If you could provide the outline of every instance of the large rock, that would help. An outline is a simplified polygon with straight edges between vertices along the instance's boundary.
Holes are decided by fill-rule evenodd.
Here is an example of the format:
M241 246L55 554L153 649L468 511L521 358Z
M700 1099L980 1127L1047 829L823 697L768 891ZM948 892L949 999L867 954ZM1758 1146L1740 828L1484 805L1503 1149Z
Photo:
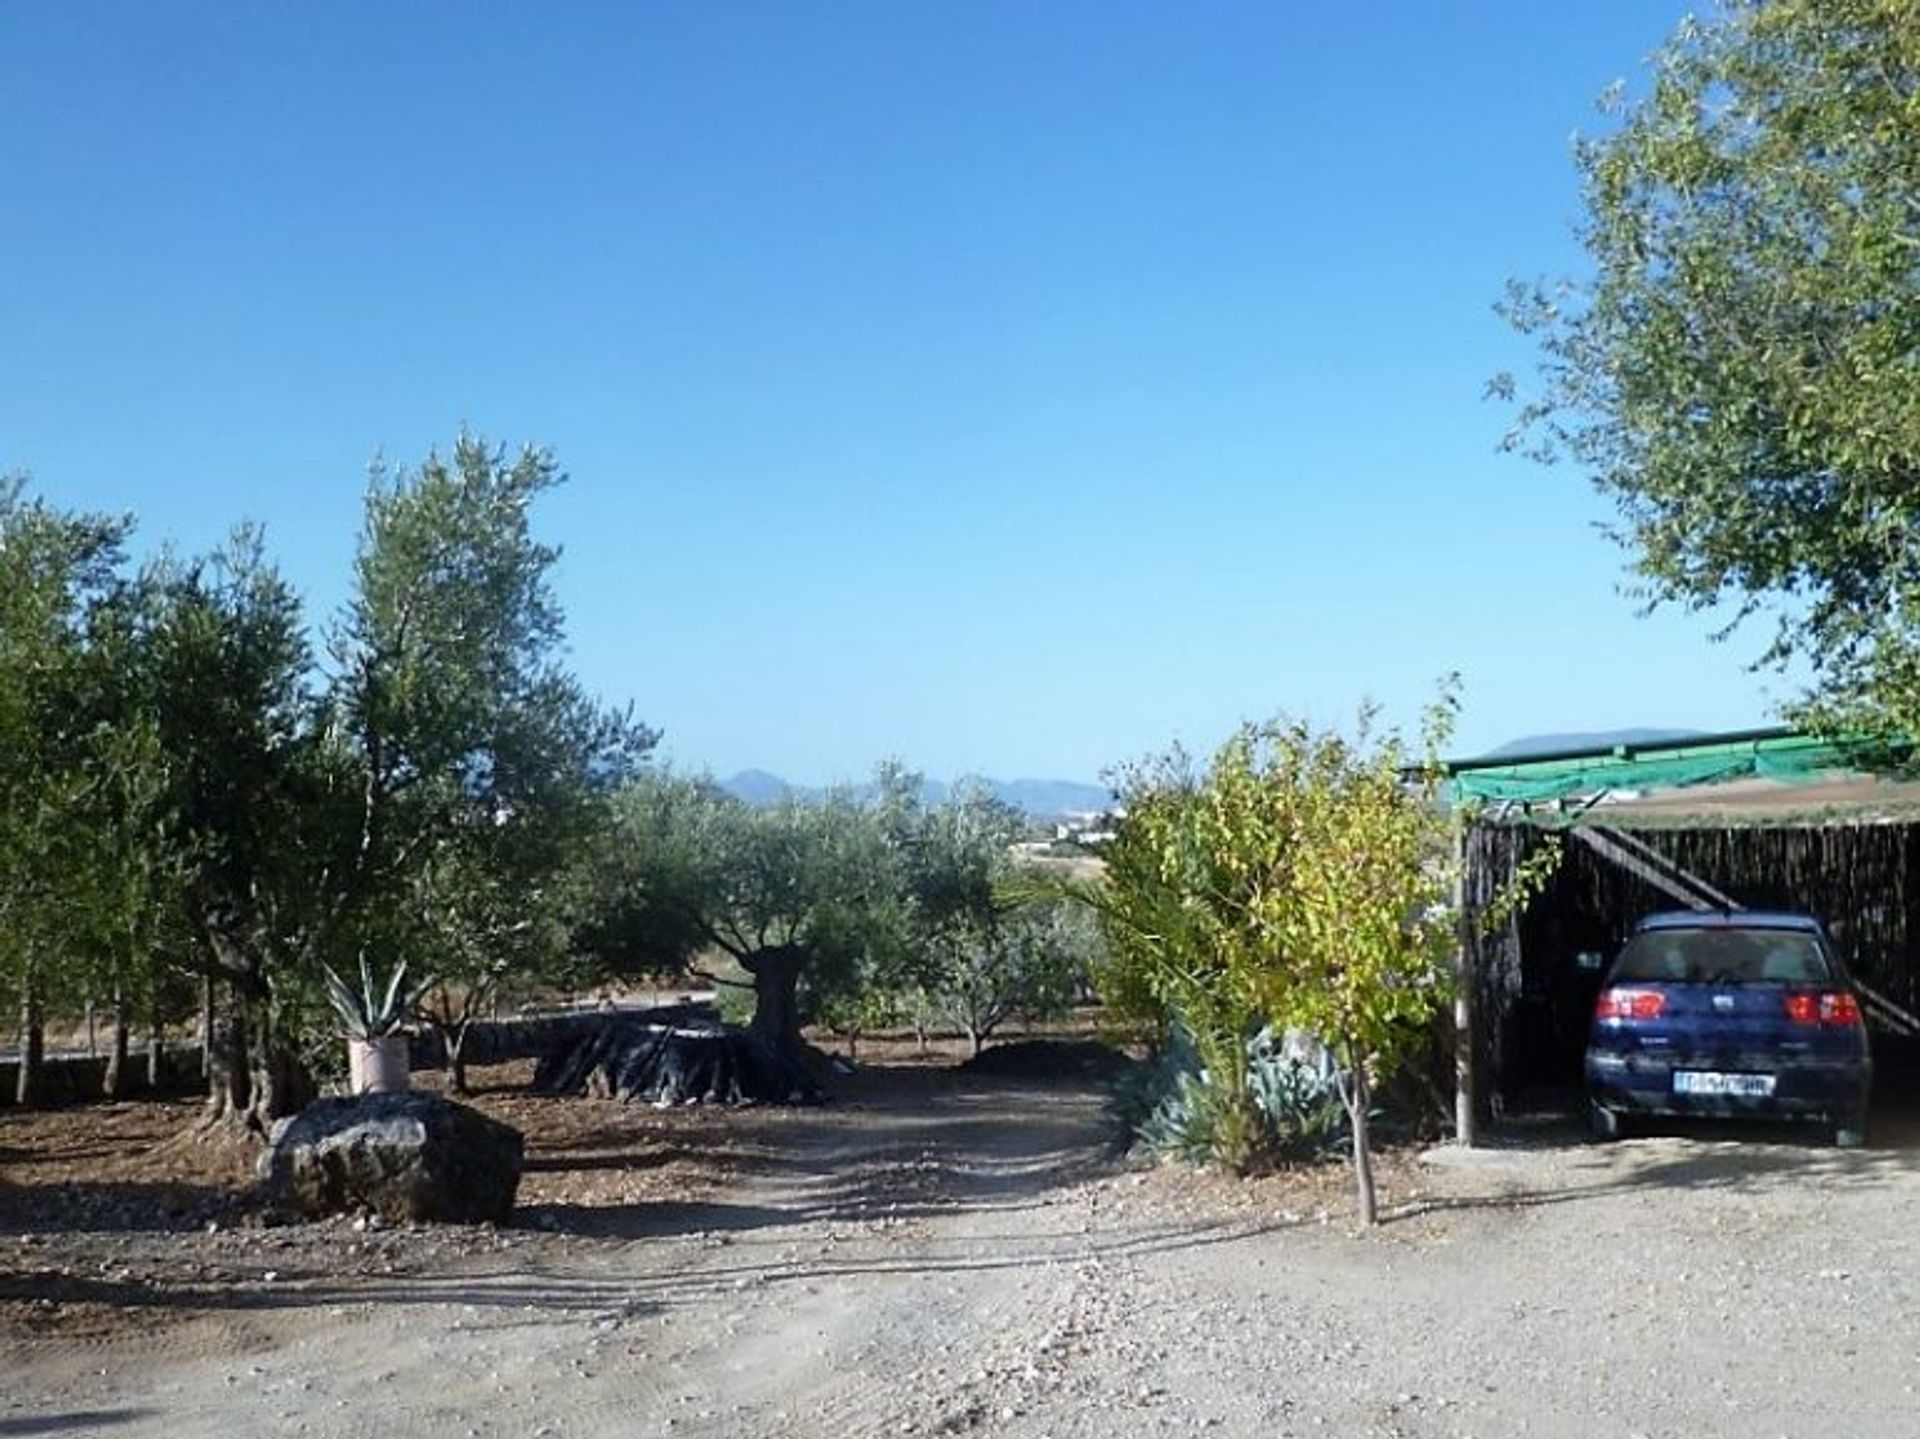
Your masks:
M276 1126L258 1168L273 1198L311 1216L370 1210L391 1221L503 1222L510 1216L523 1164L523 1138L517 1129L433 1094L411 1091L320 1100Z

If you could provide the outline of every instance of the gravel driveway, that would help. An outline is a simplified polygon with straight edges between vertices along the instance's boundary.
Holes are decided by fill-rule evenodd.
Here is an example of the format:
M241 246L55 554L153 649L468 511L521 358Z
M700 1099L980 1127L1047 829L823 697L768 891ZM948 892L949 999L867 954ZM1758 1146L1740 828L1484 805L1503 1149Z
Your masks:
M1096 1094L1083 1085L941 1076L778 1121L778 1140L723 1188L688 1202L530 1207L527 1228L456 1244L431 1230L377 1236L398 1262L333 1274L333 1256L372 1242L337 1225L268 1232L223 1256L220 1284L170 1288L141 1267L206 1261L227 1235L125 1236L110 1254L88 1233L21 1237L44 1266L51 1245L77 1283L99 1263L126 1324L0 1330L0 1435L371 1434L840 1436L961 1433L1112 1438L1138 1434L1426 1436L1910 1436L1920 1431L1920 1153L1898 1132L1891 1147L1842 1152L1776 1136L1686 1132L1598 1147L1549 1128L1489 1151L1436 1150L1387 1164L1389 1223L1364 1235L1352 1229L1344 1173L1329 1171L1244 1183L1116 1165L1101 1154ZM721 1114L696 1121L726 1131L769 1121Z

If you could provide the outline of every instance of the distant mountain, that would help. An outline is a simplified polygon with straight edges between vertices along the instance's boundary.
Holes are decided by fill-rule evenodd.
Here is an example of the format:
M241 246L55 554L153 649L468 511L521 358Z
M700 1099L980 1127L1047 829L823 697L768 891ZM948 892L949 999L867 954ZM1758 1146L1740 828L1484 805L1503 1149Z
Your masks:
M1035 818L1054 818L1071 814L1101 813L1112 808L1115 802L1112 791L1103 786L1060 780L1026 779L999 781L987 779L986 784L1001 801Z
M722 782L721 787L738 798L755 807L775 804L793 789L784 779L763 770L747 768Z
M1479 758L1520 760L1536 756L1573 751L1600 750L1621 746L1641 747L1701 738L1705 732L1697 730L1646 728L1629 728L1611 731L1537 735L1511 740Z
M1061 780L1027 779L1004 781L972 776L966 778L983 783L996 797L1035 820L1055 819L1070 814L1103 812L1114 804L1111 791L1101 786ZM771 805L790 795L817 797L823 790L792 785L780 777L759 769L748 769L720 782L721 788L753 806ZM931 778L923 782L922 800L929 805L943 802L953 787ZM871 785L852 786L853 793L865 797L872 793Z

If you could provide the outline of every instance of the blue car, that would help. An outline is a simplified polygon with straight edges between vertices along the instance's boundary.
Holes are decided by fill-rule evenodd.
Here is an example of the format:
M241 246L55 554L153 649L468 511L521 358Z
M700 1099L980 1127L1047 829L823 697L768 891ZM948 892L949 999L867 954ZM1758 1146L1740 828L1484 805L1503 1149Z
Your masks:
M1584 1062L1590 1123L1596 1137L1618 1138L1624 1119L1639 1115L1769 1118L1826 1123L1844 1148L1863 1144L1872 1062L1859 998L1818 920L1796 913L1737 911L1659 913L1642 919L1610 969L1598 998Z

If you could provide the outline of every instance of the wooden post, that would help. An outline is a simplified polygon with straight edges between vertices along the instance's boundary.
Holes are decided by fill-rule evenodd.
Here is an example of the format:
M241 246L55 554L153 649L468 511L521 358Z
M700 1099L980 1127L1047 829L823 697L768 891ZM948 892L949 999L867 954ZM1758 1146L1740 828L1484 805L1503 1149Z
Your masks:
M1480 1141L1476 1100L1476 977L1472 962L1473 947L1470 942L1473 919L1467 912L1467 897L1470 892L1466 872L1470 853L1468 823L1463 819L1457 822L1454 892L1457 932L1455 1023L1455 1057L1456 1085L1455 1108L1456 1142L1464 1147L1476 1147Z

